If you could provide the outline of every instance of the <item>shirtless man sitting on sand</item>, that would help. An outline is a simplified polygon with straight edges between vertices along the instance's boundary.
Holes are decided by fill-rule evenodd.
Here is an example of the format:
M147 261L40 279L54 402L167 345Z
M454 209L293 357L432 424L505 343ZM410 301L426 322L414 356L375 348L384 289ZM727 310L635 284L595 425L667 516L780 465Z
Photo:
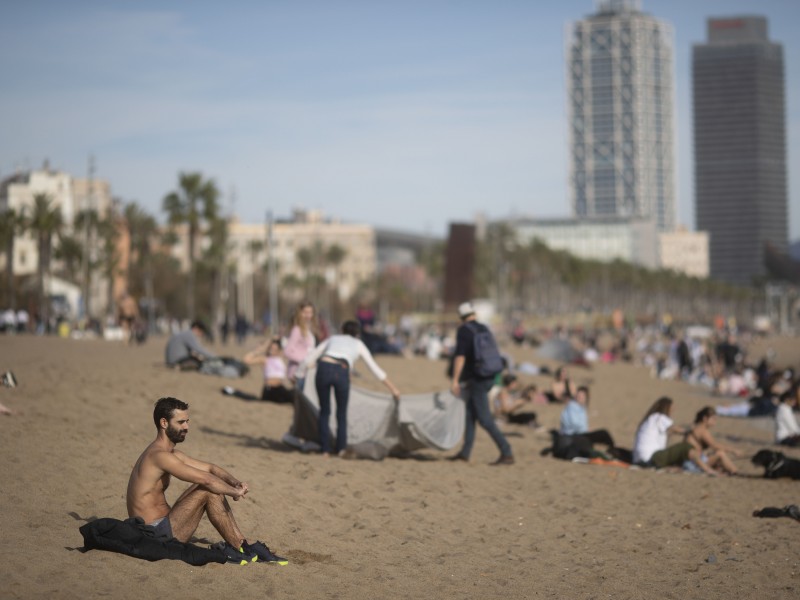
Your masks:
M130 517L139 517L154 530L158 539L175 539L185 543L192 537L204 513L225 541L218 545L232 562L253 561L257 560L284 565L289 561L272 553L266 545L259 541L250 543L241 532L235 520L225 495L237 501L248 493L249 489L246 483L238 480L219 466L194 459L175 449L176 444L184 441L189 429L188 403L167 396L156 401L153 417L158 431L156 439L146 448L134 465L127 488L127 509ZM165 494L172 476L192 484L178 499L171 508L167 502Z

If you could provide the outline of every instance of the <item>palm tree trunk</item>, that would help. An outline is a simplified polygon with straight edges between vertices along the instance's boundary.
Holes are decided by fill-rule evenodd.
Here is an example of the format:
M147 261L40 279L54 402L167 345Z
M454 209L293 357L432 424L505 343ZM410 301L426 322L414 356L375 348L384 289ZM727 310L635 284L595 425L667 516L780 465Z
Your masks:
M189 253L189 269L187 287L187 313L190 321L194 320L195 316L195 255L195 244L196 228L194 224L190 222L188 235Z
M9 293L8 305L11 310L16 310L16 296L14 286L13 259L14 259L14 231L12 231L7 243L6 254L6 272L8 295Z
M39 239L38 283L38 297L39 319L45 333L47 332L49 325L49 319L48 300L45 293L45 276L47 262L46 253L46 240L42 235Z

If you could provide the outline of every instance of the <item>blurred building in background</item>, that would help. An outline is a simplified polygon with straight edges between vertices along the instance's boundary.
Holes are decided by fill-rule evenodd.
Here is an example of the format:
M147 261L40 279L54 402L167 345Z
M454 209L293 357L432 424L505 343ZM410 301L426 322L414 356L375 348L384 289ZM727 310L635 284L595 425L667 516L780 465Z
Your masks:
M673 35L671 26L641 11L637 0L607 0L596 3L596 13L573 24L567 43L567 76L570 142L570 189L573 214L577 217L632 217L653 219L659 231L671 231L675 225L673 113Z
M658 267L657 229L653 219L629 218L608 216L577 220L568 218L530 219L519 219L508 224L516 231L517 240L522 244L527 244L535 238L552 249L566 251L580 258L609 262L615 260L620 260L653 269Z
M712 277L736 284L749 284L766 274L765 249L768 243L781 253L788 249L788 212L783 48L768 38L766 17L747 16L709 19L707 25L708 41L693 47L692 66L696 211L696 227L710 232L710 269Z
M685 228L680 227L673 232L660 232L659 237L659 262L661 268L668 269L690 276L703 279L708 278L709 274L709 233L704 231L689 231Z
M49 200L49 209L60 214L61 227L52 233L52 254L48 272L45 277L48 295L66 296L55 290L78 289L68 294L69 298L60 300L70 305L64 309L70 317L83 316L84 301L80 289L84 287L86 263L83 258L83 247L89 247L87 259L93 264L97 263L102 243L94 226L85 227L80 225L79 216L84 211L94 212L98 221L108 217L114 206L108 181L91 178L76 178L68 173L52 169L46 160L42 168L19 172L4 179L0 184L0 214L11 209L18 215L24 215L28 223L20 235L14 236L13 274L17 277L35 276L39 267L39 249L36 230L29 224L34 212L36 196L43 195ZM103 316L109 308L107 291L108 279L93 266L88 290L92 316ZM64 240L74 240L80 248L79 254L70 257ZM0 258L0 267L5 268L6 257L4 253ZM81 264L70 269L70 258ZM75 271L69 276L69 270Z

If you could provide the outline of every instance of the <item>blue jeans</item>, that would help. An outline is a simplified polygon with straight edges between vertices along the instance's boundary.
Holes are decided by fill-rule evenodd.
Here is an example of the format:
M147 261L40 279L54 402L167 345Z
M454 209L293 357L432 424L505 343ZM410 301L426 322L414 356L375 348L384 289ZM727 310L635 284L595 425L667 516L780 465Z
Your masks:
M329 419L331 412L331 402L330 393L332 388L334 392L336 403L337 437L336 442L336 453L347 448L347 410L350 386L349 369L343 365L320 361L317 365L315 384L320 406L319 421L319 441L323 453L330 453L330 432Z
M476 421L487 431L499 449L502 456L512 456L511 448L508 442L496 424L489 408L488 393L494 382L492 378L461 381L461 396L466 406L466 421L463 446L458 455L469 459L474 441Z

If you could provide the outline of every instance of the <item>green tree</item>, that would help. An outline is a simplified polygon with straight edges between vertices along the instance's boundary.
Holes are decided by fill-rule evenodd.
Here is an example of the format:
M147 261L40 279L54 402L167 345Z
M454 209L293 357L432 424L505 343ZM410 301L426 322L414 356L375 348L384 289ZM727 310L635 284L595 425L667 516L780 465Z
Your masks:
M0 247L5 255L6 263L6 278L8 294L6 305L12 310L16 310L16 297L13 265L15 254L15 237L24 235L28 227L28 222L24 210L18 212L13 209L9 208L2 215L0 219Z
M82 243L73 235L61 235L58 246L54 251L54 257L63 264L63 275L65 279L73 283L80 283L82 278L81 267L84 254L84 248Z
M169 225L173 227L184 223L187 227L188 261L189 265L186 294L186 308L189 319L193 319L195 315L195 293L196 249L198 238L202 233L204 223L209 223L217 217L219 210L218 200L220 195L217 187L213 180L204 179L200 172L193 173L179 173L179 189L170 193L163 199L163 209L168 215Z
M135 202L130 202L123 208L123 217L128 229L129 236L126 271L128 290L135 297L144 297L146 300L148 328L155 316L153 246L159 233L156 219Z
M339 282L340 268L342 264L347 256L347 250L338 244L334 243L329 246L325 252L325 261L333 270L333 279L332 284L334 301L331 307L340 307L342 299L339 293ZM335 320L337 316L335 313L330 316Z
M106 305L108 314L114 314L115 299L113 294L114 286L114 281L119 271L121 259L119 252L118 245L120 234L120 219L115 210L111 210L103 219L98 222L98 233L100 244L100 253L98 264L106 283Z
M317 299L310 296L310 284L312 273L311 267L312 267L314 257L312 251L309 247L301 247L296 252L296 257L302 268L304 277L303 280L304 292L307 298L311 298L312 302L318 303Z
M204 260L211 275L212 282L211 299L209 310L213 323L221 321L222 313L222 291L224 274L229 248L229 238L228 221L224 218L215 217L209 222L208 233L210 244L205 253Z
M49 320L49 299L45 294L44 278L50 274L53 238L61 232L64 223L61 211L56 207L51 207L51 198L46 194L40 193L34 195L34 204L29 224L31 230L36 237L38 254L37 275L37 290L39 317L46 328Z
M87 317L92 316L91 305L91 285L92 275L98 264L96 255L93 251L94 241L97 235L100 221L97 211L93 209L85 209L78 212L73 223L73 227L76 234L76 238L83 237L82 268L82 292L84 300L84 312Z

